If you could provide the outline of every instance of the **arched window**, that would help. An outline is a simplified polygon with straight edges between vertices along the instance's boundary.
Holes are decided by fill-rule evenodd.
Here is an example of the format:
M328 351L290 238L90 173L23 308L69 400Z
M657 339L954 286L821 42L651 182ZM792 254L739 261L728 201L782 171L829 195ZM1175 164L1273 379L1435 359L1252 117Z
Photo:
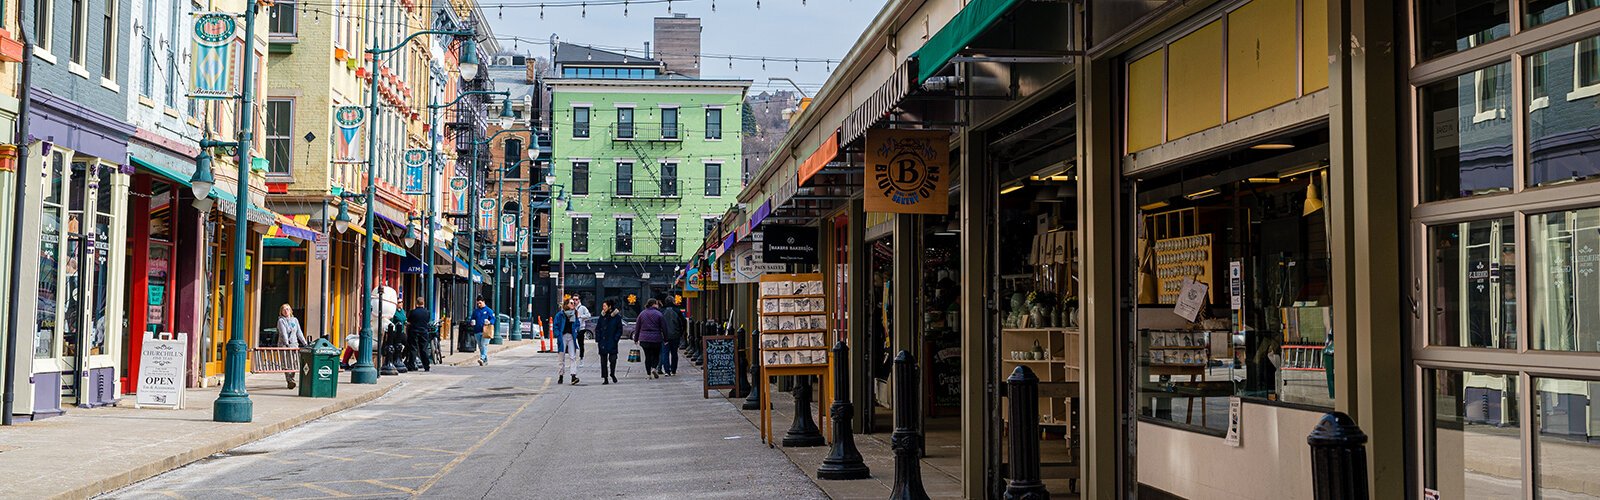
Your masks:
M504 175L508 178L521 178L521 164L525 149L523 141L518 138L510 138L503 141L504 151Z

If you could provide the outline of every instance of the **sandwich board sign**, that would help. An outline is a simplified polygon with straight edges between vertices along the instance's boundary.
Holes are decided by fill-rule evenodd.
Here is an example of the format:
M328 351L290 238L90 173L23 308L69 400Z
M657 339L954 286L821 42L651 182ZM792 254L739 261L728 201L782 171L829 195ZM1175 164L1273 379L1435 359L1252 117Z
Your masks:
M185 391L187 348L186 334L151 333L143 341L140 351L140 361L135 408L154 407L165 407L173 409L181 409L184 404Z

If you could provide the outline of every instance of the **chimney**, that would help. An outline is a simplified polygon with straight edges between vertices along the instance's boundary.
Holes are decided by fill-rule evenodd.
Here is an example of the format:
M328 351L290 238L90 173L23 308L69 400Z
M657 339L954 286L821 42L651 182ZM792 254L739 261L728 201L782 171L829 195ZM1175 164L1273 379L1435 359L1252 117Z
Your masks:
M701 47L701 19L688 17L680 12L671 17L654 17L654 48L659 51L652 54L654 59L665 64L667 71L693 78L700 78L701 72L698 64Z
M643 58L651 58L651 42L647 41L643 43L644 49L644 53Z

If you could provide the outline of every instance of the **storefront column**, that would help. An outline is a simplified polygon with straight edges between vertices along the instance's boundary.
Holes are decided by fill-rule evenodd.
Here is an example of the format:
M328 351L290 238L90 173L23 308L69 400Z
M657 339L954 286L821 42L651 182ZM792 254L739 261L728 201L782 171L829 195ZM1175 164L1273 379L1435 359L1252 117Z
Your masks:
M1394 381L1406 379L1405 345L1400 325L1406 324L1404 271L1400 256L1402 231L1394 229L1405 220L1400 211L1402 178L1399 173L1398 119L1400 80L1396 72L1396 48L1404 45L1397 37L1393 13L1399 9L1393 0L1346 0L1329 2L1329 43L1334 61L1328 73L1334 101L1330 110L1330 185L1327 205L1331 233L1333 318L1333 332L1351 332L1336 344L1334 378L1337 408L1353 417L1368 437L1369 491L1404 491L1406 478L1406 424L1403 388Z
M921 337L917 331L919 320L916 306L921 270L922 253L919 244L921 215L896 214L894 218L892 283L891 290L892 298L891 335L893 339L891 356L897 356L900 351L909 351L921 366L925 361L920 349L917 339ZM918 394L914 399L921 408L922 395ZM891 390L897 392L903 389L895 385Z
M871 344L872 307L870 303L872 279L868 246L865 240L866 218L863 199L857 198L849 201L848 216L848 227L849 277L848 289L849 333L851 382L850 397L854 403L856 428L865 434L874 431L868 423L875 405L872 398L872 386L874 379L871 370L872 355L876 351Z
M1135 228L1134 222L1119 223L1121 201L1120 170L1114 137L1118 128L1112 119L1119 102L1112 89L1116 66L1111 59L1087 60L1078 69L1078 146L1080 154L1078 209L1080 229L1077 236L1080 252L1082 368L1080 386L1081 409L1082 499L1112 499L1136 496L1126 472L1128 430L1122 420L1132 421L1125 399L1127 389L1121 381L1126 375L1118 349L1121 327L1130 312L1121 306L1119 291L1127 280L1120 263L1122 240L1127 239L1118 228Z
M205 318L204 312L211 295L208 291L209 282L205 273L205 263L211 260L209 241L210 235L206 231L205 215L193 207L193 197L175 194L173 223L179 236L174 243L175 272L172 280L173 296L173 331L188 335L189 360L186 387L199 387L200 381L204 376L204 350L211 347L201 345L204 329L210 327Z
M960 294L961 396L962 493L964 498L985 498L989 462L988 448L991 420L988 402L998 375L989 373L989 343L992 314L985 298L999 296L992 289L992 264L990 257L994 231L990 209L996 190L993 170L986 168L984 134L964 127L959 139L961 189L959 195L960 248L958 257L960 264ZM970 111L970 100L962 104Z

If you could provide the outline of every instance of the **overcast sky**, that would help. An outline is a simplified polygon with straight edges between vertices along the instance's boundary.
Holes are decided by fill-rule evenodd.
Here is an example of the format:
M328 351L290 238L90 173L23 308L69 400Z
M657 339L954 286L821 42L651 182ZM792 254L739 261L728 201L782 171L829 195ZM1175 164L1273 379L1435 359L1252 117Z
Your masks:
M812 96L829 75L829 68L820 63L800 63L798 72L792 58L841 59L884 4L883 0L805 0L762 0L758 10L755 0L715 0L716 12L711 9L713 0L673 0L671 11L702 19L702 53L773 57L762 70L762 62L734 60L730 69L728 59L701 58L702 78L738 78L754 80L751 95L766 90L791 89L786 82L768 82L769 77L793 78ZM653 18L669 16L665 3L631 4L625 17L621 5L589 6L585 17L577 7L545 8L543 20L537 8L496 8L497 1L480 1L504 50L513 50L533 56L549 57L547 41L553 32L563 42L587 45L629 47L641 54L645 43L652 41ZM537 44L507 40L507 35L537 40ZM536 3L519 1L507 5Z

